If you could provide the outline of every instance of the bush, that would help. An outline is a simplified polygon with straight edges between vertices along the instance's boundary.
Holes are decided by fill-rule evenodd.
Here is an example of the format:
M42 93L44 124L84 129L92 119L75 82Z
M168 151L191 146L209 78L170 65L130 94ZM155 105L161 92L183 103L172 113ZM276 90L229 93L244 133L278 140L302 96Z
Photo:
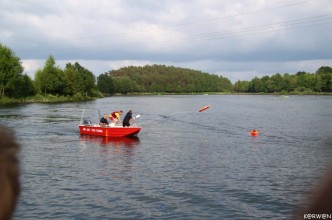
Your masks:
M86 98L82 95L83 94L79 92L75 94L71 97L72 102L73 101L80 101L85 99Z

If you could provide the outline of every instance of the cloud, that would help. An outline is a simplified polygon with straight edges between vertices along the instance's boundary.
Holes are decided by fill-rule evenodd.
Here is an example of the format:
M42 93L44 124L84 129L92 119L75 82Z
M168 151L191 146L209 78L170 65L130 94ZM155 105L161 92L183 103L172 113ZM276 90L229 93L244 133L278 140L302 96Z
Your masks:
M78 62L98 75L102 73L128 65L162 64L185 67L223 75L233 80L249 79L256 75L284 72L314 71L322 65L332 65L332 4L330 0L309 1L290 0L292 1L262 0L257 1L241 0L230 1L222 0L199 0L191 1L169 0L162 1L146 0L135 1L131 0L122 1L118 0L111 1L103 0L89 1L73 0L69 1L57 0L50 2L39 0L1 0L0 15L0 42L9 47L21 58L26 71L31 75L42 66L49 55L53 55L60 66L68 62Z

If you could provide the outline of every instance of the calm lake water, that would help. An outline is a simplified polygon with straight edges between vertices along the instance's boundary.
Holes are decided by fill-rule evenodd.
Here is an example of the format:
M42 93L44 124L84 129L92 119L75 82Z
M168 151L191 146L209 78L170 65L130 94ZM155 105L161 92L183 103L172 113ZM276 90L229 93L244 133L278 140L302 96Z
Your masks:
M83 103L48 104L31 104L0 107L0 123L12 128L22 146L20 157L22 169L22 193L14 219L289 219L327 169L332 161L332 96L291 96L287 98L276 96L199 95L201 96L161 96L111 97ZM137 122L143 125L137 139L123 138L109 139L80 135L77 126L80 120L82 109L87 109L86 114L94 123L99 121L98 108L101 114L122 109L125 113L130 109L141 116ZM256 128L261 134L257 137L252 137L247 133ZM209 104L211 108L198 114L199 108Z

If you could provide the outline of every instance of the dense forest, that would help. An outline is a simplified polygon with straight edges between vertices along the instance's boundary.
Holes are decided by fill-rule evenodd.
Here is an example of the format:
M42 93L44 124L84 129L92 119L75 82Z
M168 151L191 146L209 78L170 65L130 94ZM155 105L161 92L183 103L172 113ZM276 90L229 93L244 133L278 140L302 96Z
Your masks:
M118 70L113 70L107 73L101 74L98 78L98 89L103 93L123 93L123 94L136 92L139 93L195 93L212 92L228 92L232 90L232 85L229 80L221 76L205 73L199 71L171 66L159 65L147 65L143 67L133 67L135 66L124 67Z
M332 68L328 66L323 66L317 69L316 73L299 72L292 74L286 73L282 75L278 73L271 76L256 77L250 81L238 81L233 85L230 80L224 77L195 70L177 67L161 65L130 66L111 71L101 74L96 78L94 74L89 70L80 65L78 62L73 63L67 63L64 70L57 66L53 56L49 56L45 62L44 66L36 71L34 79L31 79L24 71L20 58L9 48L0 43L0 96L1 102L20 101L27 102L68 101L78 101L101 97L104 95L121 94L142 93L163 93L184 94L207 93L253 93L276 94L332 94Z
M332 68L328 66L322 66L314 73L301 72L291 75L287 73L282 75L278 73L271 76L264 76L261 78L256 77L250 81L237 81L233 86L228 79L221 76L205 73L198 71L176 67L160 65L155 65L151 66L137 67L132 66L110 71L99 76L97 81L99 90L104 94L121 93L125 94L135 92L142 93L146 92L151 93L199 93L218 92L251 93L282 94L324 94L332 92Z

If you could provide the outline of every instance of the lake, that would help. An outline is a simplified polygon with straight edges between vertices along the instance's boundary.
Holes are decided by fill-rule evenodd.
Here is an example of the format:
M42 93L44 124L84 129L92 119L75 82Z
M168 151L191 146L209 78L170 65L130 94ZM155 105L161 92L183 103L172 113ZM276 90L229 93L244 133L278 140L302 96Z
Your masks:
M290 219L315 185L328 169L332 159L332 96L290 96L286 98L281 96L239 95L175 95L173 96L131 96L111 97L81 103L43 104L28 104L5 106L0 106L0 123L8 126L14 130L17 138L22 147L20 155L22 191L14 219ZM142 115L135 122L143 127L137 138L107 138L79 135L78 126L83 109L87 109L84 116L96 123L99 121L99 114L109 113L114 110L133 111L134 115ZM260 133L258 137L250 137L249 132L256 128ZM199 113L198 109L211 104L211 108Z

